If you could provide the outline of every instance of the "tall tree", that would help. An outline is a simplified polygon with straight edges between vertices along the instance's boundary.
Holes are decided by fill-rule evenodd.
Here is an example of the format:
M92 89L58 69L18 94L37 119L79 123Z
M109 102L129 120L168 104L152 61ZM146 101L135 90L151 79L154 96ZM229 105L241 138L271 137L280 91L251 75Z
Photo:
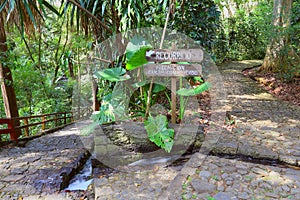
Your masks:
M288 57L288 53L293 52L288 50L289 42L289 36L286 30L290 27L291 22L292 6L293 0L274 0L273 10L273 14L274 36L271 40L267 48L266 53L263 64L259 71L262 72L269 72L267 71L276 72L285 72L288 68Z
M41 16L45 16L46 12L44 8L45 6L52 11L58 13L47 1L40 1L32 0L34 1L20 0L6 0L0 2L0 75L1 87L4 104L6 115L8 118L19 117L17 102L13 82L13 80L10 68L5 64L6 56L8 50L7 43L6 33L5 20L11 22L17 26L21 32L21 33L24 38L24 32L30 33L32 30L40 20L38 20ZM15 122L15 126L19 126L19 122L17 119ZM17 135L20 135L20 131L17 131Z
M18 109L17 104L16 97L13 85L13 81L11 71L8 66L5 65L5 62L2 62L6 59L5 55L8 49L6 42L5 23L3 18L3 14L1 11L0 16L0 54L1 58L0 63L0 75L1 87L4 104L6 114L7 118L16 117L18 117Z

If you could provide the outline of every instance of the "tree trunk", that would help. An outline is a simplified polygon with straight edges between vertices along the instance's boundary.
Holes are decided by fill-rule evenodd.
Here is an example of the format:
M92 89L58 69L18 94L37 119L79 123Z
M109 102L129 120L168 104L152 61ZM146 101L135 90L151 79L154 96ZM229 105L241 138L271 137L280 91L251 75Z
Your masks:
M98 85L96 80L92 77L92 87L93 103L93 111L99 111L100 109L100 103L97 97L98 91Z
M13 85L13 81L11 71L5 64L1 61L0 64L0 75L1 87L4 104L7 119L8 118L19 117L17 104L16 97ZM3 17L1 13L0 14L0 56L2 61L4 58L5 60L6 53L8 49L7 45L6 44L6 36ZM19 122L17 119L15 122L15 126L19 126ZM19 136L19 131L17 133Z
M292 0L274 0L273 15L274 35L271 40L267 48L266 53L263 64L259 70L261 72L286 72L288 63L287 61L289 49L288 51L289 38L287 34L282 31L290 26L290 19L292 8Z

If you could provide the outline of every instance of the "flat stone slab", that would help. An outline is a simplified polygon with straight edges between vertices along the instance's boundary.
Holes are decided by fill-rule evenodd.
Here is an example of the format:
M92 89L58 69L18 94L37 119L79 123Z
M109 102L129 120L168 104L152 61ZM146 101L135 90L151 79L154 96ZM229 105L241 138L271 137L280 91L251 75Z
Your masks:
M23 147L4 147L0 149L0 167L1 171L0 180L0 199L10 199L18 197L29 197L32 195L51 194L56 193L66 187L71 176L73 176L79 169L82 165L82 163L90 154L81 141L80 127L92 123L89 121L71 125L57 132L34 139L30 141Z

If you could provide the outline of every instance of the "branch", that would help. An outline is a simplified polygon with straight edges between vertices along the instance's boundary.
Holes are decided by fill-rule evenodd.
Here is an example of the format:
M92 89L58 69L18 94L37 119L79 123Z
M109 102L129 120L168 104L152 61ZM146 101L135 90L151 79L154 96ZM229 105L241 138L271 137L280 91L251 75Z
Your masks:
M112 61L100 58L94 57L90 57L93 59L94 59L108 63L112 63Z

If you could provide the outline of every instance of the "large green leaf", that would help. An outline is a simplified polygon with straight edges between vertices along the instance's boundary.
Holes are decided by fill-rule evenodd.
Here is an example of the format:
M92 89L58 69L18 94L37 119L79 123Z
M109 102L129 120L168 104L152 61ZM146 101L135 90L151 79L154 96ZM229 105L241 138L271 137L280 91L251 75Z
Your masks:
M142 81L140 82L139 82L132 84L132 87L137 88L142 87L150 83L147 81Z
M112 94L107 94L109 95L104 96L102 100L100 109L98 112L98 113L92 115L92 117L93 121L99 124L102 124L114 122L116 118L115 113L114 106L113 108L112 101Z
M140 37L134 37L128 44L126 48L126 69L128 70L132 70L147 63L148 62L146 59L146 51L152 48L151 46L144 38Z
M149 140L153 142L158 146L164 149L166 152L170 152L172 148L174 141L174 130L172 129L168 129L167 125L168 125L167 117L163 115L159 115L155 117L151 117L151 115L146 122L145 120L145 128L148 134Z
M98 79L99 78L110 81L114 82L128 80L130 77L127 75L125 75L126 71L125 69L121 68L108 68L110 69L105 69L101 71L96 72L95 75Z
M197 88L189 89L183 88L179 90L176 92L178 95L185 96L192 96L200 94L205 91L206 91L210 88L210 84L207 82L206 82L202 84L196 87Z
M165 90L166 88L166 86L159 84L154 84L153 87L153 93L157 93Z
M194 89L195 93L195 95L197 95L203 93L205 91L210 90L208 89L212 86L207 82L204 83L198 86Z

